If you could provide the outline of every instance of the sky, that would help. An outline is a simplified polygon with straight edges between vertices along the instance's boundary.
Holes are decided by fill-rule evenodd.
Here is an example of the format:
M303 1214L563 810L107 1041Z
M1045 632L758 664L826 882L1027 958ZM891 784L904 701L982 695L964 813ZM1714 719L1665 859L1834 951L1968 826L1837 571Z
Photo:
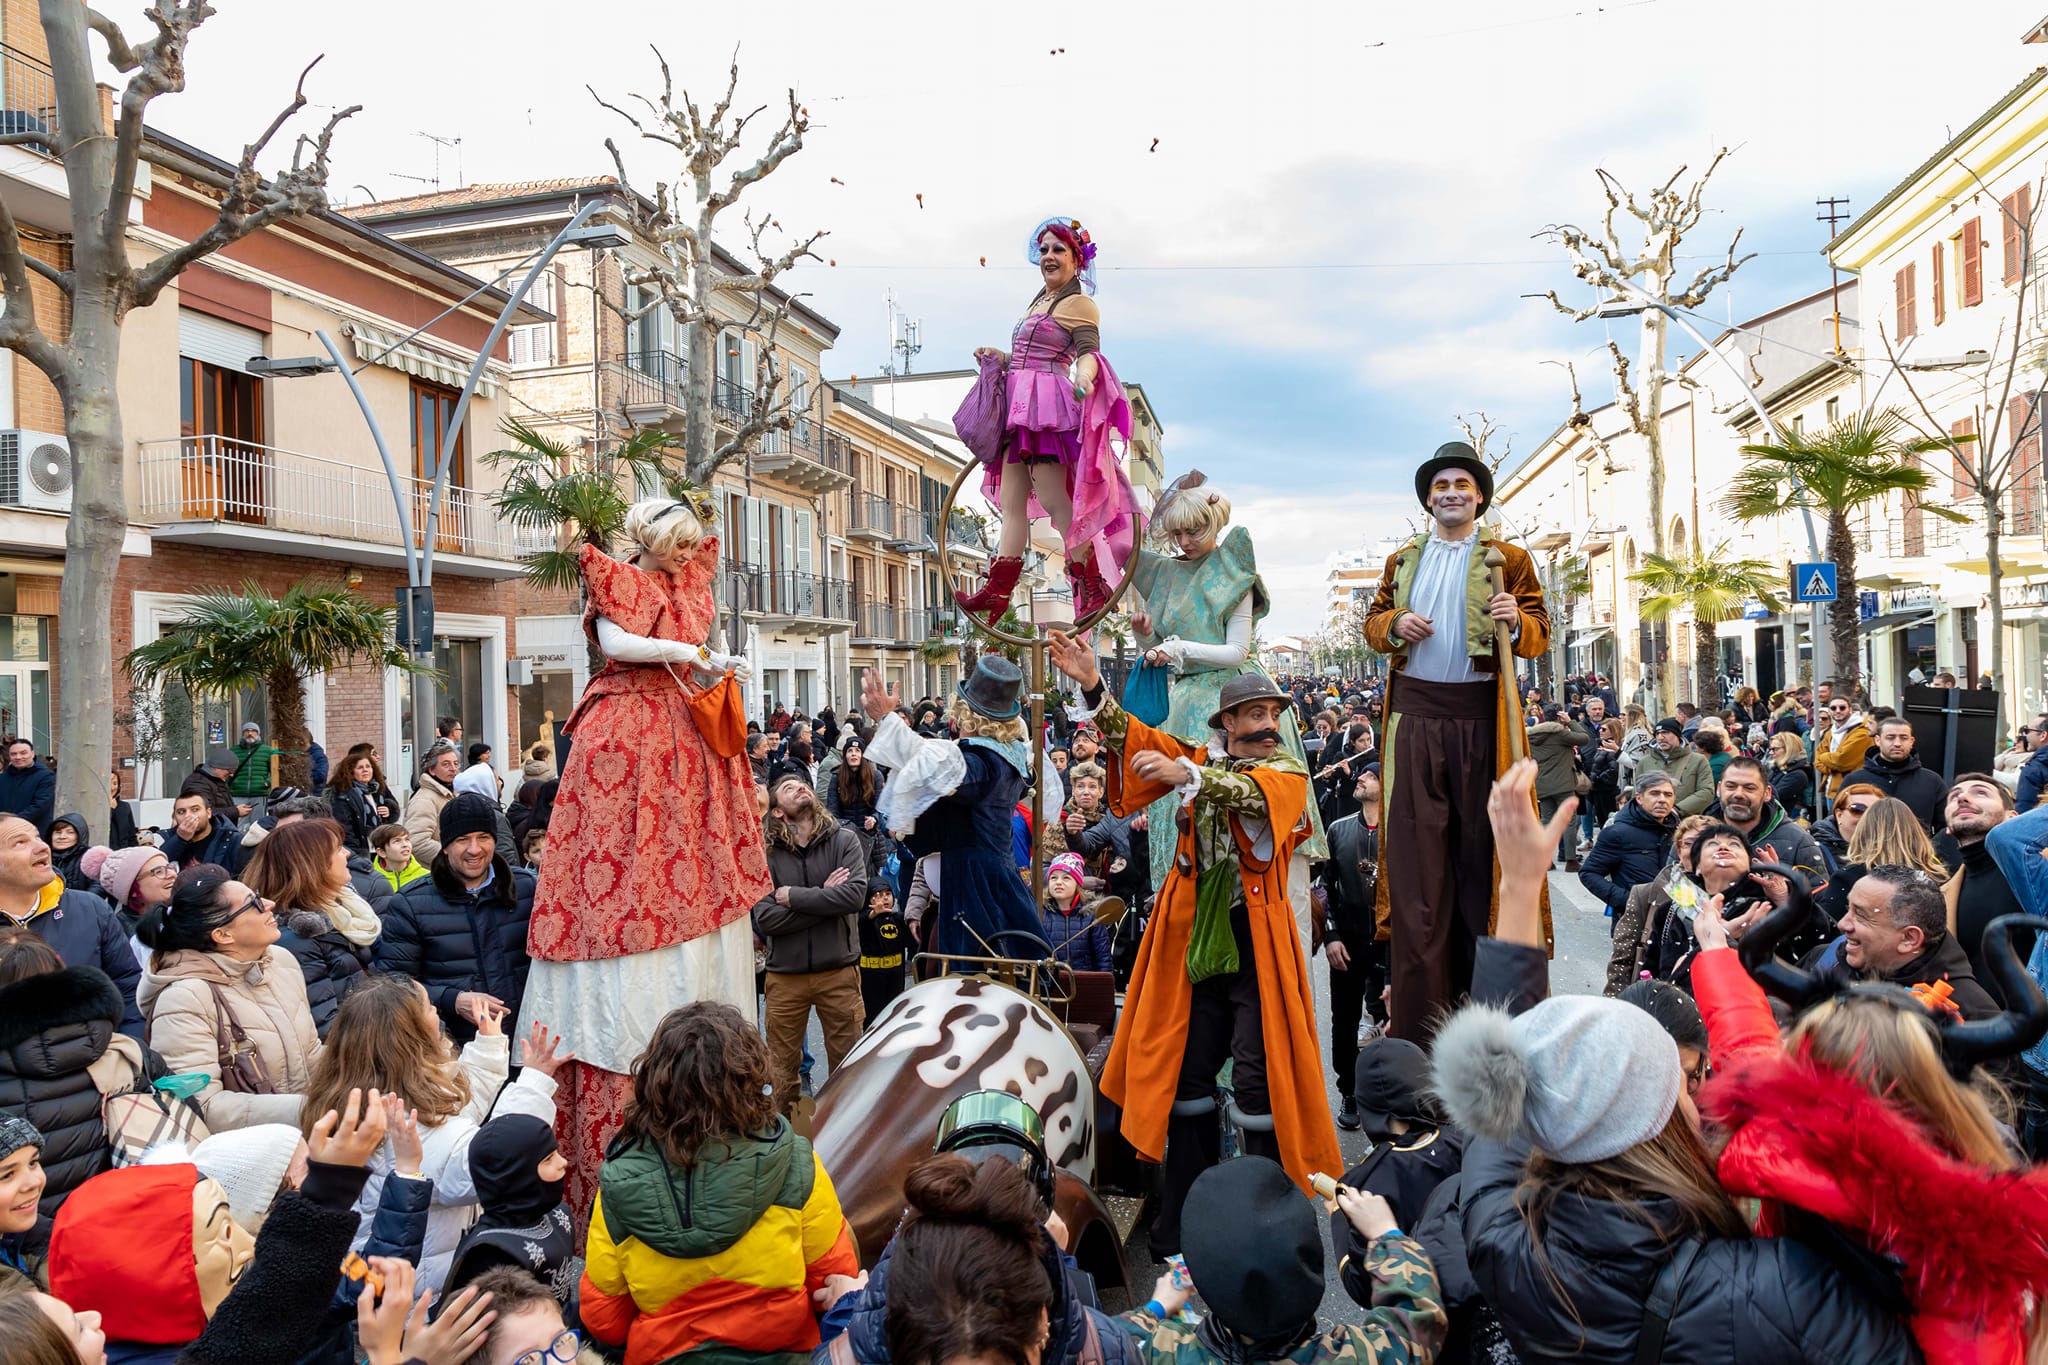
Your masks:
M608 173L613 137L642 189L676 169L598 102L659 88L658 47L684 89L715 99L736 49L743 106L766 105L747 147L752 159L793 89L812 120L804 149L742 199L797 232L824 228L826 265L806 265L786 281L844 330L825 364L830 378L876 373L888 357L890 300L923 328L915 370L965 367L974 345L1001 344L1038 285L1025 253L1031 227L1053 213L1081 218L1098 242L1102 346L1126 379L1142 383L1162 422L1168 476L1200 467L1251 529L1274 603L1265 638L1314 629L1328 557L1402 532L1413 515L1412 469L1470 413L1485 412L1519 453L1537 446L1570 410L1561 360L1576 363L1589 407L1612 397L1600 356L1610 323L1573 324L1527 294L1575 286L1546 225L1596 220L1604 204L1595 167L1643 189L1732 148L1708 190L1709 215L1685 248L1695 268L1723 255L1737 228L1753 258L1701 311L1723 322L1757 314L1828 283L1815 199L1840 194L1860 213L2048 55L2018 39L2048 13L2042 0L1620 0L1440 0L1433 5L1122 0L1049 8L925 3L728 5L502 0L493 6L354 0L344 23L308 24L306 6L222 0L188 47L188 90L153 105L151 123L230 158L288 97L298 70L319 53L303 121L361 102L335 141L333 197L344 203L456 185ZM142 35L139 3L101 6Z

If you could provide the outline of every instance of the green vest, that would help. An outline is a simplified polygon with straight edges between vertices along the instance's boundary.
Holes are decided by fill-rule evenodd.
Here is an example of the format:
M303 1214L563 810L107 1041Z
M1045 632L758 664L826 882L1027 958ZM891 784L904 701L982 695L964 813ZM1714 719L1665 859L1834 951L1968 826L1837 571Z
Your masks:
M1493 592L1491 572L1485 562L1485 550L1494 542L1488 533L1482 530L1469 556L1465 612L1465 636L1468 655L1474 658L1491 658L1496 638L1494 623L1487 610L1487 603ZM1396 612L1410 610L1409 597L1430 532L1423 532L1415 536L1395 557L1393 606ZM1390 652L1407 652L1410 643L1390 631Z

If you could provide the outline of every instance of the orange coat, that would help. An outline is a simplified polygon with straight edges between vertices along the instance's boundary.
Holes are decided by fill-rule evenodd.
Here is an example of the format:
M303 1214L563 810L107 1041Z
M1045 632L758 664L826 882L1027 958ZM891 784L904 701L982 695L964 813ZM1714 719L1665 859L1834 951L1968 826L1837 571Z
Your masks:
M1258 980L1270 1100L1283 1167L1306 1194L1312 1173L1341 1174L1343 1163L1326 1090L1309 977L1287 892L1290 854L1310 830L1305 818L1310 784L1304 775L1256 768L1247 771L1265 796L1273 839L1266 860L1254 856L1254 840L1232 816ZM1197 905L1195 863L1195 833L1185 825L1179 831L1175 859L1143 937L1119 1026L1099 1085L1103 1093L1122 1107L1122 1131L1142 1157L1162 1160L1168 1120L1179 1080L1193 999L1185 960ZM1132 720L1107 771L1111 808L1119 816L1136 812L1174 790L1165 784L1134 779L1126 772L1123 754L1149 749L1205 765L1208 750Z

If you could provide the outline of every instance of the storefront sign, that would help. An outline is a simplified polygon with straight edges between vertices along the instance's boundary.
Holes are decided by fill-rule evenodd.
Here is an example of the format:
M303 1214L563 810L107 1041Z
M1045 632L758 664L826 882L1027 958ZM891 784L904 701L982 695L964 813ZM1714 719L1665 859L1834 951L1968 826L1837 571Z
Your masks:
M2029 582L2004 584L2001 588L2001 604L2008 609L2020 609L2032 607L2048 606L2048 579Z
M566 667L569 661L566 653L562 651L520 649L515 657L527 660L537 669L542 669Z
M1885 611L1890 612L1914 609L1931 608L1936 605L1935 591L1931 585L1915 584L1892 589L1885 594Z

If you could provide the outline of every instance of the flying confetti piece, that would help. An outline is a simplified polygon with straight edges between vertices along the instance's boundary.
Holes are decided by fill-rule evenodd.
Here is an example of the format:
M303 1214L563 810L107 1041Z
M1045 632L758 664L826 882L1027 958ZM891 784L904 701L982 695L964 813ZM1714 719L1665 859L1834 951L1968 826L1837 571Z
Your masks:
M1155 152L1160 141L1156 136L1152 141L1148 151Z
M835 176L836 177L830 177L830 183L843 186L846 185L844 181Z
M836 267L836 259L828 259L828 267Z
M985 256L979 257L979 264L983 267L987 265L987 260Z
M915 196L920 209L924 208L923 201L923 197L921 193L917 193Z
M1049 55L1059 55L1064 54L1066 50L1063 46L1059 48L1051 49L1049 51Z

